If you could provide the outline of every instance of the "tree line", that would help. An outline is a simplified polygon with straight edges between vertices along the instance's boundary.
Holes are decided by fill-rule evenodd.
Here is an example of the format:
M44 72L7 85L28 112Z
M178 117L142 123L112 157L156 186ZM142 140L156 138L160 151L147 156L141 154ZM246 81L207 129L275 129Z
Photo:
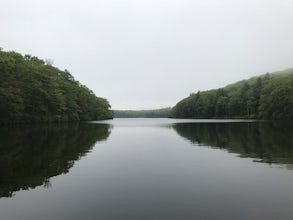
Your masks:
M114 110L114 118L167 118L171 116L171 108L169 107L167 108L156 109L150 110Z
M248 80L244 80L227 86L223 88L194 93L180 101L172 108L172 117L177 118L239 118L262 119L293 119L293 69L288 69L288 70L272 73L265 74L258 77L254 77Z
M98 97L89 89L84 85L79 82L66 70L62 71L48 63L34 56L28 55L22 55L16 52L5 52L0 49L0 74L1 78L0 83L0 124L19 123L59 122L94 120L106 119L114 117L109 103L106 99Z

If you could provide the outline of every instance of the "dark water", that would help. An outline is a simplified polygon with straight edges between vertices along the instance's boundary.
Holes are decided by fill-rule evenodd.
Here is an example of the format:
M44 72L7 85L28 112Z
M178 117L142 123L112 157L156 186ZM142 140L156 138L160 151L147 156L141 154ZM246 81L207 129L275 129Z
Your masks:
M205 219L293 219L293 123L280 123L244 121L219 121L155 119L117 119L96 123L85 123L77 125L25 127L0 127L0 220L20 219L24 220L87 219L111 220L154 219L162 220Z

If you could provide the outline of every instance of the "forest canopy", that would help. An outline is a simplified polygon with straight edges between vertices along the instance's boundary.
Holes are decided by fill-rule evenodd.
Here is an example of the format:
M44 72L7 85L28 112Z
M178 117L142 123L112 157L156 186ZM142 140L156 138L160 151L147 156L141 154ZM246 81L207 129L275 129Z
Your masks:
M261 119L293 119L293 69L286 70L273 73L269 73L246 80L240 81L222 88L194 93L180 101L172 109L172 117L179 118L238 118Z
M1 78L0 85L0 124L23 123L56 122L82 121L91 120L109 119L113 117L109 102L106 99L98 97L89 89L86 86L75 80L73 76L66 70L62 71L46 62L34 56L28 55L22 55L16 52L7 52L0 50L0 74Z

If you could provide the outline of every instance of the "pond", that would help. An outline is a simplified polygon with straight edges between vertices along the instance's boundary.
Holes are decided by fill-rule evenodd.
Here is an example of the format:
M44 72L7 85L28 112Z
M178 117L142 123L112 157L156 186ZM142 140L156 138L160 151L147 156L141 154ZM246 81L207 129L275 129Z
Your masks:
M187 120L165 119L113 119L115 120L63 125L16 126L0 128L0 220L20 219L25 220L93 219L106 220L156 219L161 220L202 219L293 219L293 123L245 120Z

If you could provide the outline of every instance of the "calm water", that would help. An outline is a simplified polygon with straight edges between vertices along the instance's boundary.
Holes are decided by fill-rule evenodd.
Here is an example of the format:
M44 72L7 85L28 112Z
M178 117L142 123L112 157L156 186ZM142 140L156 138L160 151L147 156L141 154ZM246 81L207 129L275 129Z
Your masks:
M279 123L242 121L149 119L116 119L109 121L85 123L77 125L59 126L18 127L0 128L0 220L67 220L83 219L116 220L145 220L234 219L293 219L293 123Z

